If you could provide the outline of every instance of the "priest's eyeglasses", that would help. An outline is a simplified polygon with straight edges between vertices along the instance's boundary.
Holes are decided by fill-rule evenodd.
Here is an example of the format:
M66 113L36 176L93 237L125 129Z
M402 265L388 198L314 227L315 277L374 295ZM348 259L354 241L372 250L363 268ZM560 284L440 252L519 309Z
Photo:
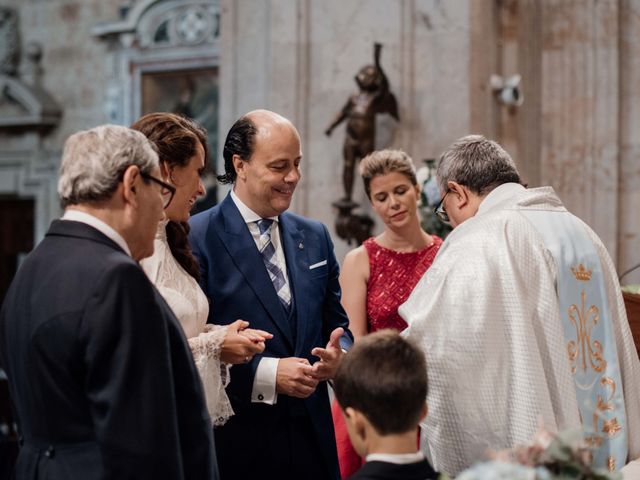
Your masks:
M433 211L436 216L442 221L446 223L449 223L450 221L449 217L444 207L444 203L443 203L450 190L447 190L442 198Z
M166 209L168 207L172 200L176 191L176 188L149 174L144 172L140 172L140 174L144 179L149 180L161 186L161 193L163 200L163 209Z

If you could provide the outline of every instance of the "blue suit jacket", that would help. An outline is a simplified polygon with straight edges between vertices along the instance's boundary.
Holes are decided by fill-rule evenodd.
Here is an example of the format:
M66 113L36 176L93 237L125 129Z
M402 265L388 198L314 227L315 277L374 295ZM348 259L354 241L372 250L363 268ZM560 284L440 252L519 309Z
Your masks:
M211 302L209 323L228 324L238 319L248 320L252 328L262 329L274 333L274 338L266 342L266 348L262 355L256 355L249 364L234 366L227 391L236 414L252 417L253 436L263 425L265 437L278 421L270 415L281 415L283 408L306 410L317 436L316 451L319 447L331 473L337 468L335 443L326 383L321 383L314 394L302 401L279 394L277 407L251 403L251 395L256 368L262 357L284 358L293 356L307 358L312 363L318 359L309 353L315 347L325 347L331 332L338 327L343 327L346 332L341 341L346 348L352 343L352 336L348 329L348 319L340 303L339 268L328 231L323 224L286 212L279 216L281 242L286 260L290 286L295 304L297 333L294 337L289 320L280 302L249 229L229 194L222 203L193 217L190 222L190 243L200 264L202 275L201 285ZM247 435L239 425L233 437L246 442ZM224 429L234 429L234 422L230 422ZM314 265L325 261L326 264L309 269ZM246 456L241 451L242 461L246 463Z

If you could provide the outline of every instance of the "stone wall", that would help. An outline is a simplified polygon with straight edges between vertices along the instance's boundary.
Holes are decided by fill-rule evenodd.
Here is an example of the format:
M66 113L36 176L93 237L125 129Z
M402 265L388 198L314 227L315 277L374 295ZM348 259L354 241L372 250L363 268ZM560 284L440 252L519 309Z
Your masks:
M110 65L105 60L107 53L107 45L92 37L90 30L96 23L118 18L119 2L113 1L85 0L3 0L6 5L18 9L21 35L23 45L31 41L38 41L43 47L43 59L42 63L45 73L42 86L49 91L64 109L64 116L59 127L48 135L42 147L55 151L60 151L65 139L71 134L81 129L105 123L107 116L104 109L104 94Z
M618 247L617 264L620 274L640 262L640 215L637 210L640 205L640 43L640 2L633 0L622 0L620 4L619 45L619 95L620 99L618 133L619 143L618 193L616 206L611 205L612 210L617 207L617 243ZM640 272L636 271L623 279L628 282L640 283ZM609 205L601 205L601 214L606 216Z
M22 82L38 91L43 91L53 104L60 106L63 113L63 118L52 123L57 124L53 129L44 124L19 127L20 110L12 112L8 103L0 105L4 115L3 124L7 126L0 132L0 195L9 195L34 200L34 244L42 239L51 221L61 214L56 191L57 173L63 142L70 134L78 130L104 123L106 118L102 108L105 79L105 47L91 38L89 31L94 22L101 18L117 15L116 8L111 2L5 0L4 6L15 9L18 14L20 43L22 52L21 64L11 81ZM42 62L36 68L42 67L45 74L41 77L30 69L25 55L28 50L32 53L38 49L26 47L34 41L41 46ZM19 120L13 127L9 115ZM42 99L35 96L28 99L37 103Z

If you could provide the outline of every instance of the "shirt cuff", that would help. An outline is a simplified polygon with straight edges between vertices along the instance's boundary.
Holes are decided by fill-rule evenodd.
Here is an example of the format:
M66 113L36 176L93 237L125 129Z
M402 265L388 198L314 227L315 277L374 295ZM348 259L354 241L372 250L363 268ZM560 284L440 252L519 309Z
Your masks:
M251 399L252 403L263 403L273 405L277 403L276 382L277 370L279 358L263 357L258 364L254 378Z

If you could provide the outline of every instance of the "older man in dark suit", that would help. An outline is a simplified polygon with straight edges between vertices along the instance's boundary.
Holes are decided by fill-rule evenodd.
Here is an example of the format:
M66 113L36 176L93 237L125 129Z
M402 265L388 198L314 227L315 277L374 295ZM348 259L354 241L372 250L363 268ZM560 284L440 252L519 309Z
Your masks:
M339 479L336 449L326 383L334 374L342 356L341 341L346 348L352 341L346 315L340 304L339 269L327 229L320 223L287 212L300 175L301 148L298 133L288 120L273 112L259 110L246 114L232 126L224 145L225 171L222 181L235 184L233 190L219 205L192 218L190 240L202 268L202 287L212 301L209 322L226 325L239 317L248 320L254 327L272 332L275 337L266 344L265 351L244 365L234 367L227 391L236 414L227 424L216 431L221 478Z
M62 219L53 222L44 240L26 259L9 289L0 316L0 347L21 436L21 448L16 467L16 479L211 479L217 476L211 427L205 407L202 388L181 326L136 262L152 253L155 230L172 195L172 188L159 181L158 156L144 135L121 126L104 126L72 135L65 144L58 188L65 213Z

